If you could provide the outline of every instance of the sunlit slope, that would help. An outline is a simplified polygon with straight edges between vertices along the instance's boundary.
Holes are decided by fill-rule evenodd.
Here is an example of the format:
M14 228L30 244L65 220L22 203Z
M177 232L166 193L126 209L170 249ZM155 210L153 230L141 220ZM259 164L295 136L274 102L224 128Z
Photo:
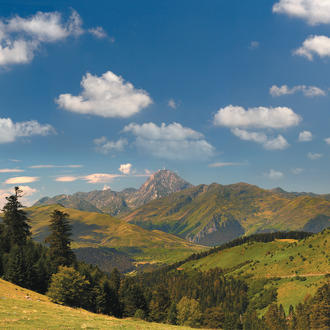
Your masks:
M329 254L330 248L330 229L301 240L284 239L266 243L258 242L252 242L213 253L203 258L186 263L180 267L185 269L196 268L205 271L212 268L219 267L223 269L227 269L230 274L257 278L284 277L291 277L297 275L311 277L330 273L330 258Z
M115 218L109 215L91 212L86 212L73 209L64 208L58 205L52 205L48 206L39 206L26 209L31 222L33 236L36 240L43 241L48 234L48 228L51 212L56 209L68 213L73 229L73 241L72 248L92 247L96 248L101 247L115 248L119 251L125 252L136 260L142 261L159 262L166 263L181 259L190 254L197 251L202 251L202 247L184 240L173 235L156 230L150 231Z
M159 229L191 240L198 243L209 245L217 245L235 238L244 234L252 234L258 232L281 230L301 230L312 221L315 229L327 227L330 223L330 201L319 197L306 196L290 197L244 183L225 186L217 184L202 185L181 191L164 198L149 203L132 212L124 218L127 222L134 223L149 229Z
M157 329L161 330L170 329L189 329L186 327L179 327L162 324L152 323L131 319L118 319L104 315L91 313L81 309L67 307L51 303L46 296L22 288L0 279L0 328L3 329L99 329L120 329L124 330L137 329Z
M257 287L256 294L252 294L253 299L260 302L260 292L264 292L268 290L275 289L277 293L277 303L282 304L287 313L290 305L294 306L303 301L307 295L313 296L316 292L318 287L329 281L330 267L329 250L330 252L330 231L329 229L302 240L278 240L266 243L256 242L248 243L214 253L201 259L188 262L179 267L188 272L193 268L205 271L217 267L223 268L227 276L231 275L245 278L252 290ZM264 309L259 312L263 313Z

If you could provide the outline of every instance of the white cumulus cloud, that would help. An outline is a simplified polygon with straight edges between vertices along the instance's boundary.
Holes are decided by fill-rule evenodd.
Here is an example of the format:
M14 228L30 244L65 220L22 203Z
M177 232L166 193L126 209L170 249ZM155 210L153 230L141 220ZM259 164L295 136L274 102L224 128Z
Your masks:
M324 36L315 35L309 37L304 41L302 46L296 50L294 52L295 55L303 56L312 61L315 55L317 55L322 58L329 57L330 57L330 38L326 36Z
M265 131L268 130L283 129L298 125L302 119L302 118L291 109L287 107L277 107L273 108L263 107L258 107L246 109L240 106L229 105L223 108L220 108L213 118L213 123L217 126L223 126L231 128L231 132L242 140L251 141L261 144L266 150L282 150L288 148L289 144L283 136L279 134L275 137L268 136Z
M54 43L65 39L71 36L77 37L86 32L82 26L82 20L79 14L73 9L70 17L65 20L60 12L39 12L28 17L21 17L17 15L9 19L0 19L0 66L6 66L16 64L22 64L31 62L39 48L44 43ZM88 29L90 33L99 38L106 33L101 27Z
M121 164L119 168L119 171L126 175L129 175L131 173L132 165L133 164L128 163L126 164Z
M303 19L311 25L324 24L330 24L330 4L329 0L281 0L273 5L273 12L277 13L286 14L286 15Z
M122 151L124 148L128 143L126 139L120 138L119 140L115 141L113 141L107 140L107 138L103 136L103 137L95 139L93 141L96 146L96 150L101 153L106 154L110 153L112 151Z
M43 125L34 120L23 122L19 122L15 123L9 118L0 118L0 144L5 143L14 142L17 138L22 137L28 137L34 135L40 135L44 136L55 132L54 128L48 124Z
M81 94L77 96L70 94L62 94L56 99L56 103L63 109L74 112L84 114L90 114L105 117L118 117L127 118L139 112L144 108L150 105L152 101L147 92L141 89L137 89L129 82L125 82L123 78L110 71L108 71L100 77L88 73L82 78L81 85L83 89Z
M29 63L34 57L34 53L38 46L38 43L34 41L28 41L20 39L18 40L13 40L7 39L7 40L0 42L0 66Z
M21 201L24 206L29 206L33 204L30 200L29 197L33 196L38 190L34 188L24 185L20 185L19 187L22 192L22 197ZM10 187L12 188L4 189L0 189L0 209L4 208L3 207L7 202L6 198L14 193L14 187Z
M214 148L211 144L207 142L202 134L188 127L184 127L180 124L175 122L171 124L167 125L163 123L159 126L151 122L140 125L132 123L124 127L124 132L131 132L136 138L135 143L138 148L151 154L159 158L176 159L184 160L185 159L201 159L211 157L214 153Z
M319 153L315 153L309 152L307 155L308 158L312 160L316 160L322 158L323 156L323 154Z
M281 150L286 149L288 146L289 148L289 144L286 140L282 135L278 135L277 137L273 138L268 137L265 133L259 132L253 132L245 130L238 128L234 128L230 130L234 135L238 137L242 140L248 141L252 141L261 144L264 148L268 150Z
M81 27L82 23L81 19L78 13L73 10L70 18L66 21L64 21L61 14L57 12L37 12L36 14L26 18L16 16L10 19L4 19L0 20L0 65L4 66L14 64L21 64L30 62L34 57L36 52L42 43L49 42L55 42L66 38L71 35L77 36L81 34L83 31Z
M300 85L290 88L286 85L279 86L273 85L270 89L270 94L274 97L293 94L300 91L307 97L324 96L326 95L326 92L320 88L315 86L310 86Z
M59 12L38 12L34 15L27 18L23 18L18 15L7 21L6 31L10 33L13 32L23 32L30 36L34 37L40 41L45 42L52 42L67 38L70 35L79 35L83 33L82 28L82 21L78 13L73 10L71 16L67 21L63 21L62 16Z
M330 136L329 138L325 138L324 140L329 146L330 144Z
M88 29L88 32L93 35L97 38L102 39L107 37L107 34L102 27L98 26L98 27Z
M298 141L301 142L308 142L312 140L313 138L313 136L311 132L309 131L303 131L299 133Z
M278 107L274 108L260 107L251 108L247 110L240 106L229 105L223 108L220 108L214 117L214 124L218 126L249 128L273 128L277 129L282 128L286 128L298 125L302 118L291 109L286 107Z
M283 172L277 171L273 169L270 169L269 171L265 173L265 176L269 177L268 178L276 180L276 179L280 179L284 176Z

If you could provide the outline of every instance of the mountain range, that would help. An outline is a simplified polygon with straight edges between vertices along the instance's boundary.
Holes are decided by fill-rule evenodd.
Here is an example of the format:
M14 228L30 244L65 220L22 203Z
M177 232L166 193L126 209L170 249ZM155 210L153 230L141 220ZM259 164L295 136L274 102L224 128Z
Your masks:
M215 183L208 185L202 184L195 187L169 170L160 170L153 174L148 179L139 189L129 188L119 192L109 190L86 192L79 192L72 195L59 195L52 198L46 197L38 201L34 206L58 204L62 206L83 211L105 213L119 218L124 222L134 224L147 230L157 230L171 234L194 243L209 246L219 245L240 236L263 232L295 230L318 232L330 225L330 195L319 195L311 193L305 193L287 192L280 188L269 190L245 183L239 183L228 185L223 185Z
M330 201L320 197L314 197L306 195L296 196L288 196L273 191L262 189L256 186L244 183L226 185L214 184L208 185L201 185L178 192L161 199L150 202L124 216L123 220L133 223L148 229L158 229L178 236L199 244L212 246L220 244L240 236L263 232L295 230L302 230L316 232L320 231L330 225Z
M116 216L134 209L153 200L168 196L172 193L177 192L191 187L193 186L173 172L168 170L159 170L150 176L148 179L138 190L134 188L128 188L120 192L116 192L109 189L103 190L97 190L89 192L78 192L71 195L67 195L63 194L52 197L45 197L36 202L34 206L58 204L64 207L72 208L84 211L105 213Z

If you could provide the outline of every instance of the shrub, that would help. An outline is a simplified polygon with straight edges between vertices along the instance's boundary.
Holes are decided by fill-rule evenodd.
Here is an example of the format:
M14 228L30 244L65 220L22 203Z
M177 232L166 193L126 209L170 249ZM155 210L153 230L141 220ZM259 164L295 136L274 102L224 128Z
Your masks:
M50 285L47 294L53 302L60 304L67 305L74 307L84 307L88 300L88 293L89 281L82 275L72 267L60 266L58 272L58 273L52 275Z

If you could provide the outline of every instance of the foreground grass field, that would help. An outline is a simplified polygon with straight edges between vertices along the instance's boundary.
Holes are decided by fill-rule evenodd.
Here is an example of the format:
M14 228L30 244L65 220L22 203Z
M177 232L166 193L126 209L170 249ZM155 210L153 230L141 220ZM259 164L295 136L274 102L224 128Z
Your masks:
M55 304L49 301L47 297L14 285L0 279L0 328L3 329L94 329L119 329L123 330L138 329L142 330L147 329L153 330L178 329L182 330L191 329L187 327L180 327L162 324L150 323L133 319L118 319L103 315L90 313L82 309L75 309Z

